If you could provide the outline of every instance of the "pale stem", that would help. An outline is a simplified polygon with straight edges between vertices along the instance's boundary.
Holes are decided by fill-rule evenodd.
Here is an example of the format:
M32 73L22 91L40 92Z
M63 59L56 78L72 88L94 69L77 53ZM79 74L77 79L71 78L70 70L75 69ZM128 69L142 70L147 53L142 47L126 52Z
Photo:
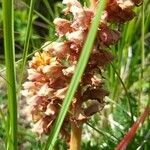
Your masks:
M71 126L71 134L70 145L70 149L68 150L80 150L81 139L82 133L82 127L83 125L78 126L74 123L72 123Z

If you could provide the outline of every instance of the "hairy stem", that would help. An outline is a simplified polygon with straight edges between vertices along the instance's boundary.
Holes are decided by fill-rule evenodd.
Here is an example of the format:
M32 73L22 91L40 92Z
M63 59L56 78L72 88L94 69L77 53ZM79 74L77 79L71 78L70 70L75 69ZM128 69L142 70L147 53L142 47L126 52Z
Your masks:
M70 146L70 150L80 150L81 139L82 133L82 128L83 124L77 127L75 123L72 123L71 126L71 133Z
M97 0L90 0L91 6L93 8L97 7L96 6Z

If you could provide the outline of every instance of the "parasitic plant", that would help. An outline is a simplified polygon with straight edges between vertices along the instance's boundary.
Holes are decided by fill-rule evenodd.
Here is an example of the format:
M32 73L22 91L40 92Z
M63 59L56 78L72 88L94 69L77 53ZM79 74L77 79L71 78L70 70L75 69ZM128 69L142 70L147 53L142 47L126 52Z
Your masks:
M72 16L70 20L60 18L56 18L54 21L56 28L56 33L58 36L58 40L54 42L46 42L42 49L42 52L37 52L29 63L28 74L27 81L23 85L22 95L26 97L27 107L26 105L25 111L29 120L33 122L32 130L40 136L50 133L55 120L58 114L64 99L72 77L74 73L78 61L91 24L96 12L98 1L96 0L91 0L91 5L89 8L81 5L77 0L63 0L63 4L65 4L64 14ZM134 18L136 14L132 11L133 6L137 5L141 2L138 0L107 0L105 10L103 13L101 20L99 20L100 24L96 36L89 60L88 62L81 80L73 99L61 128L61 135L68 143L70 140L70 150L78 150L80 146L82 130L82 125L93 115L101 110L105 104L104 97L108 96L108 92L104 89L104 80L102 75L105 66L113 60L113 55L106 50L109 46L117 43L120 37L120 32L110 27L110 23L121 24L126 22Z

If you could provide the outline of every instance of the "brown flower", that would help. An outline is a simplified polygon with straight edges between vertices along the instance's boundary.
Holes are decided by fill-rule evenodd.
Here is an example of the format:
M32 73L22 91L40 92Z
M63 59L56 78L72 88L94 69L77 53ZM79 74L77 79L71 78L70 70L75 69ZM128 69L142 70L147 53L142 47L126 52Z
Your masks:
M67 90L71 79L75 71L75 67L79 58L85 40L96 9L83 7L77 0L64 0L63 3L67 5L64 13L69 13L73 14L73 19L68 21L67 19L56 18L54 22L56 26L56 31L59 38L65 35L66 40L59 42L46 42L42 48L44 50L40 53L36 53L32 59L29 63L28 74L27 81L23 85L22 95L26 97L26 101L27 105L25 109L25 112L29 120L33 120L33 131L38 133L40 135L49 133L58 113L65 96ZM113 59L112 54L105 49L110 45L117 43L120 37L120 33L114 29L110 28L109 23L110 21L116 23L123 23L132 19L136 14L132 11L132 7L136 4L139 4L140 0L129 0L125 1L121 0L110 0L107 2L107 6L102 18L95 42L91 51L91 55L88 63L73 100L68 113L65 119L61 130L62 136L68 139L70 126L72 122L78 126L89 119L89 117L93 115L103 108L105 103L104 100L105 96L108 96L108 92L103 88L104 82L102 75L102 70L104 70L105 65L109 64ZM96 6L97 1L93 1L94 8Z
M119 23L123 23L132 19L135 17L135 13L133 12L132 8L134 4L131 0L125 0L127 1L119 0L109 0L107 4L106 10L107 12L107 17L108 21Z

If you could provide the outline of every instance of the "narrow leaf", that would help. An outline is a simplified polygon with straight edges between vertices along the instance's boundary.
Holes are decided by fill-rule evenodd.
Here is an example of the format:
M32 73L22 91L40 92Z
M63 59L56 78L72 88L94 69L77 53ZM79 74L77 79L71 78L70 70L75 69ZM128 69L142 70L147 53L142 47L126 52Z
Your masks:
M139 127L141 123L142 125L144 121L145 121L146 117L150 115L150 108L148 105L145 109L145 110L138 119L132 126L131 128L124 137L121 141L117 146L115 149L116 150L125 150L128 145L131 141L136 133L136 132Z
M5 58L6 70L6 74L7 88L8 106L8 116L7 120L9 127L8 125L7 138L7 149L16 150L17 148L17 104L16 85L16 77L15 62L15 58L14 39L14 15L13 0L4 0L2 4L3 4L3 24L4 36Z
M28 20L27 29L25 41L24 47L22 60L21 69L20 69L21 71L20 80L19 86L18 93L19 91L20 90L23 77L25 65L26 63L28 52L29 45L31 30L32 22L33 12L34 8L35 0L31 0L29 9L29 13Z

